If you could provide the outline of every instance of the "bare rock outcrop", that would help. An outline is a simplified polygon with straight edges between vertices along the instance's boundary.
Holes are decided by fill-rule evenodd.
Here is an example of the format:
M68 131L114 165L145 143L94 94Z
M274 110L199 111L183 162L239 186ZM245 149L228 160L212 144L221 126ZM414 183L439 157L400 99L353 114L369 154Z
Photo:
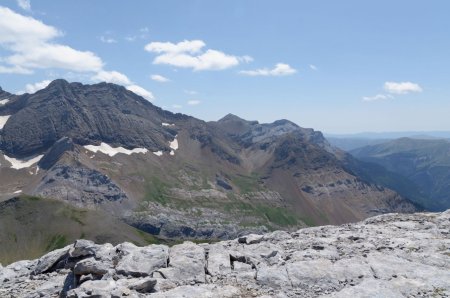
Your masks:
M449 297L450 290L450 210L441 213L390 214L373 217L358 223L339 226L326 226L302 229L293 233L278 231L262 235L249 235L238 239L210 244L197 244L187 242L169 247L162 245L138 247L130 243L120 244L114 247L110 244L98 245L90 241L79 240L74 244L50 253L35 261L22 261L0 268L0 297L181 297Z

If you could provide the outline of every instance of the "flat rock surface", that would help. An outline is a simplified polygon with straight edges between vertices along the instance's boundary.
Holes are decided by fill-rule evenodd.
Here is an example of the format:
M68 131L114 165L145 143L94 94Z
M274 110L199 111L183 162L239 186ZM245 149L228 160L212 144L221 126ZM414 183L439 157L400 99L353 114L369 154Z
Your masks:
M159 245L137 247L129 243L120 244L115 247L109 244L97 245L89 241L80 241L33 261L20 261L5 267L0 266L0 297L216 297L450 297L450 210L441 213L390 214L373 217L358 223L339 226L326 226L307 228L291 233L278 231L262 235L251 235L238 239L211 244L196 244L188 242L170 247Z

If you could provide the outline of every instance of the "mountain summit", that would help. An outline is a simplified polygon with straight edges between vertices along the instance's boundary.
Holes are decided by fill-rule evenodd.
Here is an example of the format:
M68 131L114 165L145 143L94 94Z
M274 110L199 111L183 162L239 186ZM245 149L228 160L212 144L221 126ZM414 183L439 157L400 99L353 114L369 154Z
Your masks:
M168 150L167 141L173 139L174 132L169 128L161 126L161 122L172 120L175 116L156 107L146 100L118 85L102 83L94 85L83 85L79 83L69 83L64 80L55 80L48 85L48 87L33 94L27 94L16 97L7 104L0 108L0 115L6 113L11 114L1 133L0 149L9 155L16 157L24 157L45 152L57 141L63 137L72 138L75 143L80 145L95 144L105 142L114 146L122 146L126 148L145 147L153 151Z

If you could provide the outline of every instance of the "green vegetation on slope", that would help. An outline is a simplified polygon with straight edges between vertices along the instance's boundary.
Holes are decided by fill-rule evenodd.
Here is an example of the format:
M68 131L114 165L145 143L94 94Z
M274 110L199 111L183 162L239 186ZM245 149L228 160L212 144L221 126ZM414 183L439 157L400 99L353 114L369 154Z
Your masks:
M259 182L259 175L256 173L251 173L253 174L249 176L243 175L235 175L232 179L232 183L239 188L240 192L244 194L256 191L261 190L261 186Z
M151 178L146 186L145 191L145 200L158 202L159 203L165 206L168 202L167 194L167 190L168 186L160 179L155 176Z
M36 258L52 250L63 247L81 238L92 240L98 243L104 243L108 242L114 244L129 241L139 245L145 245L158 242L153 236L138 230L118 220L103 212L79 209L60 201L28 196L21 196L0 203L0 262L4 265L22 259L29 259Z

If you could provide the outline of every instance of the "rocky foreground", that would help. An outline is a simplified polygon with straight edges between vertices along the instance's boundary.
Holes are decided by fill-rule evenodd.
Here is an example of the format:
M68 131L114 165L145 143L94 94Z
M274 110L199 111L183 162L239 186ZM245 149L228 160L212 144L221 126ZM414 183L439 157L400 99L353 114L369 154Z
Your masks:
M238 239L211 244L196 244L188 242L170 247L163 245L152 245L145 247L138 247L130 243L124 243L114 247L110 244L98 245L86 240L78 240L73 245L51 252L37 260L16 262L6 267L0 267L0 297L228 297L450 297L450 210L442 213L392 214L377 216L355 224L306 228L293 233L279 231L263 235L249 235Z

